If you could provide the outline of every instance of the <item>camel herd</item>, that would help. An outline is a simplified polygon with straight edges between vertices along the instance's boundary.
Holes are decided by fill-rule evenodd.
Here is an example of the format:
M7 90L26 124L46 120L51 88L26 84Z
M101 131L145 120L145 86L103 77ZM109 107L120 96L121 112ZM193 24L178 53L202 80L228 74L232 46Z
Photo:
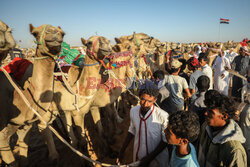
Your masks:
M131 35L115 38L116 43L113 47L107 38L100 36L93 36L86 40L82 37L81 40L86 52L84 59L84 66L81 68L74 66L69 69L67 80L63 82L55 79L54 74L54 69L57 64L56 59L60 53L63 40L65 33L60 27L56 27L49 25L43 25L36 27L30 24L30 32L36 40L37 45L32 63L27 69L23 77L22 83L17 82L23 93L29 101L31 105L42 117L50 125L58 115L60 115L66 127L72 145L76 148L79 142L85 143L85 138L84 115L90 111L99 133L100 138L109 134L103 131L99 109L104 106L107 111L117 115L113 108L114 104L127 89L126 88L129 82L137 79L143 79L152 77L152 72L159 69L165 71L165 64L168 51L173 49L182 52L184 59L188 59L190 51L195 47L195 44L179 44L167 42L162 42L143 33L134 33ZM58 159L58 154L51 133L46 124L39 120L33 112L24 104L23 100L16 90L13 88L4 74L0 71L0 98L1 102L0 121L0 146L1 158L6 164L10 164L14 166L24 166L26 162L28 147L27 143L28 139L27 134L36 120L37 120L39 129L48 147L50 159ZM4 60L8 54L9 50L15 47L15 41L11 34L11 29L4 23L0 20L0 63ZM10 147L10 138L15 132L18 136L19 148L19 156L24 157L23 161L17 162ZM213 43L201 44L210 46L209 55L212 61L220 45ZM228 42L223 45L226 49L233 46L236 52L239 48L239 44ZM108 68L104 60L109 60L110 64L113 63L118 67L114 68ZM81 141L75 135L73 129L73 121L77 129L78 136L81 136ZM103 147L104 151L108 145L104 141Z

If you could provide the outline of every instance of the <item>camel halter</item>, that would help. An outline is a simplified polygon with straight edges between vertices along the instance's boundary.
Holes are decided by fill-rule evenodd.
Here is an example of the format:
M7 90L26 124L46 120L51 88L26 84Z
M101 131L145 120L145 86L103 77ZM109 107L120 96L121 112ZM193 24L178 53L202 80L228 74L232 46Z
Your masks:
M134 32L133 37L135 42L137 46L138 47L139 47L139 43L135 35L135 34Z
M94 57L96 61L97 59L98 62L97 63L91 64L85 64L83 65L89 66L93 66L99 64L99 62L105 67L106 70L108 68L103 61L103 60L97 58L97 56L95 54L95 47L97 43L97 40L98 42L99 38L97 38L94 43L92 51L91 52L88 48L87 50L87 54L88 53Z
M47 54L55 60L56 60L58 55L54 55L48 52L48 48L44 46L45 42L44 37L44 33L46 29L46 28L50 25L46 24L42 31L40 36L39 41L35 41L35 42L37 45L41 45L42 49L43 50L45 54ZM37 60L41 59L45 59L49 57L45 56L44 57L36 58L34 58L34 60L37 59Z

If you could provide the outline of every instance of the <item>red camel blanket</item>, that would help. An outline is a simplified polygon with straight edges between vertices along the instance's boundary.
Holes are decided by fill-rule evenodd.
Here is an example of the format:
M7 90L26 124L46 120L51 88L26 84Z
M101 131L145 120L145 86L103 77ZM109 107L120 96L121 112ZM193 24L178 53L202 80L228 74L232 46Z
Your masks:
M5 66L4 67L5 70L14 77L15 80L21 80L26 70L31 63L29 60L24 59L17 57L13 59L12 62ZM2 71L1 69L0 71Z

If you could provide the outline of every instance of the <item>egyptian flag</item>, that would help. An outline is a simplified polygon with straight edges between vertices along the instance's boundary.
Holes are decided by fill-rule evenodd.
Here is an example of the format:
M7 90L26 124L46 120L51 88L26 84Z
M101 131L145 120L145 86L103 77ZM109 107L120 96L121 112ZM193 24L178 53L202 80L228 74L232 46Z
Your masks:
M229 24L229 19L226 19L220 18L220 24Z

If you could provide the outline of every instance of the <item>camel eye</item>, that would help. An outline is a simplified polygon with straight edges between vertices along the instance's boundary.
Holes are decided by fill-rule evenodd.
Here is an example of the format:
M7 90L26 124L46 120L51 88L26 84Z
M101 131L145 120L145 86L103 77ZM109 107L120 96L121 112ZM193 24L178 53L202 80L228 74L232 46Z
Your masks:
M92 41L88 41L87 46L91 46L92 45Z
M38 32L34 32L32 33L36 38L38 36Z

